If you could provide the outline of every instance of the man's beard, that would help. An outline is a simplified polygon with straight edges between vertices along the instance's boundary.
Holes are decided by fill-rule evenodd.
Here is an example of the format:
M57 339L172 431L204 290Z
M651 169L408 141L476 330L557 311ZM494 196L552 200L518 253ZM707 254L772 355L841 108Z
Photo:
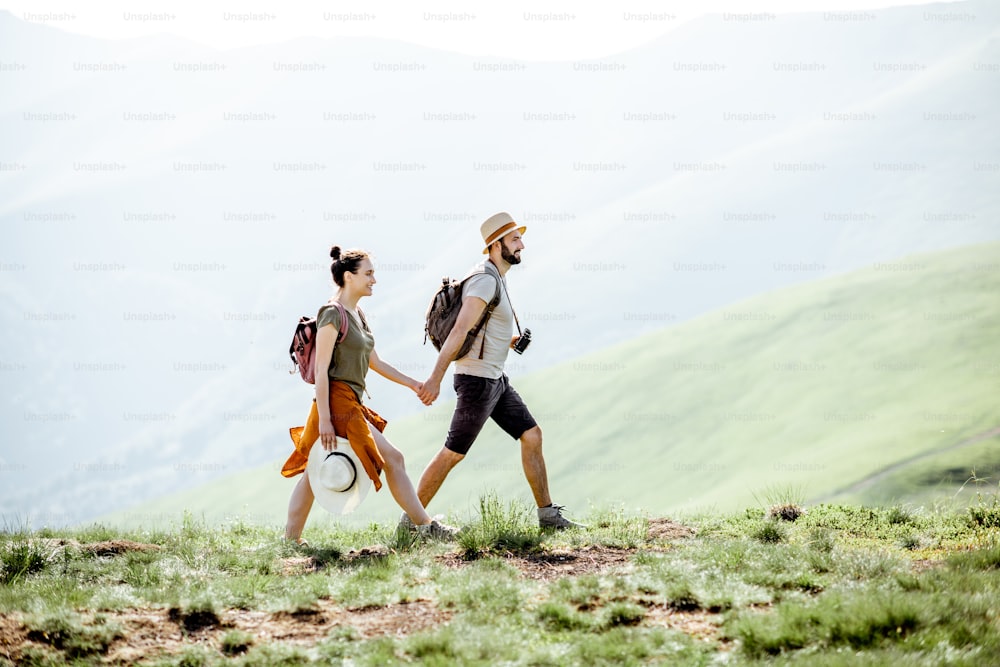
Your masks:
M521 258L510 252L505 243L501 240L501 256L503 260L512 265L518 264L521 262Z

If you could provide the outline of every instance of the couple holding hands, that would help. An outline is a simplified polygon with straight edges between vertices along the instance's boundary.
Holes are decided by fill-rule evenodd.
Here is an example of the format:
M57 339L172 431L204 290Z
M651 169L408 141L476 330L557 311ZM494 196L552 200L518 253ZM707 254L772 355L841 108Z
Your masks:
M455 325L441 346L434 368L424 383L411 378L380 358L374 348L374 337L358 305L361 297L372 296L376 273L367 251L331 248L331 272L338 292L318 312L315 346L316 398L306 425L290 431L296 448L281 470L285 478L304 473L291 494L284 538L301 543L301 533L317 493L335 497L332 503L347 512L359 503L368 486L358 483L362 474L379 490L382 470L393 497L403 510L399 525L431 539L452 540L459 530L432 518L425 510L452 469L464 458L489 417L520 444L523 470L537 505L539 526L560 529L581 526L562 516L563 507L551 502L542 447L542 431L503 371L507 355L520 339L513 335L515 316L506 288L505 276L511 267L520 263L525 227L517 224L508 213L499 213L486 220L480 227L486 257L463 283L462 302ZM382 434L387 422L362 402L368 369L414 390L425 406L437 399L446 371L454 360L457 402L444 445L428 464L415 488L405 470L404 457ZM472 343L471 352L455 360L466 338L491 306L493 310ZM345 438L363 471L358 471L353 459L344 452L338 438Z

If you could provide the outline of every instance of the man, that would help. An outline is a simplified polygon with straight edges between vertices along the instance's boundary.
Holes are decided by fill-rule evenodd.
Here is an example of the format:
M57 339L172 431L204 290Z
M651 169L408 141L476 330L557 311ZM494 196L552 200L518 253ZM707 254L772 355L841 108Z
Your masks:
M549 493L546 469L542 451L542 432L523 401L510 384L504 372L504 364L508 353L519 338L513 335L514 314L504 281L501 277L500 300L484 328L479 332L468 354L455 362L454 386L457 394L457 403L445 444L423 472L417 490L419 501L426 507L438 491L448 474L466 455L489 417L512 437L520 440L522 465L537 506L539 525L543 528L563 529L582 526L562 516L563 507L552 503ZM519 226L508 213L497 213L480 225L487 258L465 283L461 308L454 328L442 346L436 363L429 377L418 392L418 397L429 406L439 395L441 381L458 352L468 332L476 326L488 303L494 299L498 285L496 277L486 269L485 262L492 262L502 278L512 266L520 263L526 226Z

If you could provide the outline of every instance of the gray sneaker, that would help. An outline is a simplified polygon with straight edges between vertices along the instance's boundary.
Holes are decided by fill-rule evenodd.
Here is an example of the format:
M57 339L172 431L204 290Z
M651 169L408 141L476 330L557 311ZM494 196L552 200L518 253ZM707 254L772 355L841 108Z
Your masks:
M442 523L436 519L433 519L430 524L417 526L415 527L418 534L421 538L440 541L454 541L460 529Z
M400 517L397 528L409 532L416 532L417 527L407 513L403 512ZM441 521L445 515L439 514L431 517L434 520Z
M412 520L406 512L403 512L399 520L398 525L398 529L410 532L416 532L416 526Z
M540 528L544 529L549 528L560 530L571 528L586 528L587 526L570 520L562 515L563 506L553 504L547 507L542 507L537 509L539 524Z

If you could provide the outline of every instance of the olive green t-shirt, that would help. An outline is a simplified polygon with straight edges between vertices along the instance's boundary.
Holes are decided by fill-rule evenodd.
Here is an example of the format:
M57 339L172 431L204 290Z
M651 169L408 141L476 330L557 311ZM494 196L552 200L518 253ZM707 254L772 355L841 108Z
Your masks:
M343 341L335 345L328 373L330 379L345 382L354 390L359 402L362 402L362 395L365 389L365 379L369 366L370 355L374 346L374 337L371 332L364 329L358 320L347 311L349 323L347 332ZM326 304L317 313L317 328L329 325L334 328L334 340L341 327L340 311L335 304Z

